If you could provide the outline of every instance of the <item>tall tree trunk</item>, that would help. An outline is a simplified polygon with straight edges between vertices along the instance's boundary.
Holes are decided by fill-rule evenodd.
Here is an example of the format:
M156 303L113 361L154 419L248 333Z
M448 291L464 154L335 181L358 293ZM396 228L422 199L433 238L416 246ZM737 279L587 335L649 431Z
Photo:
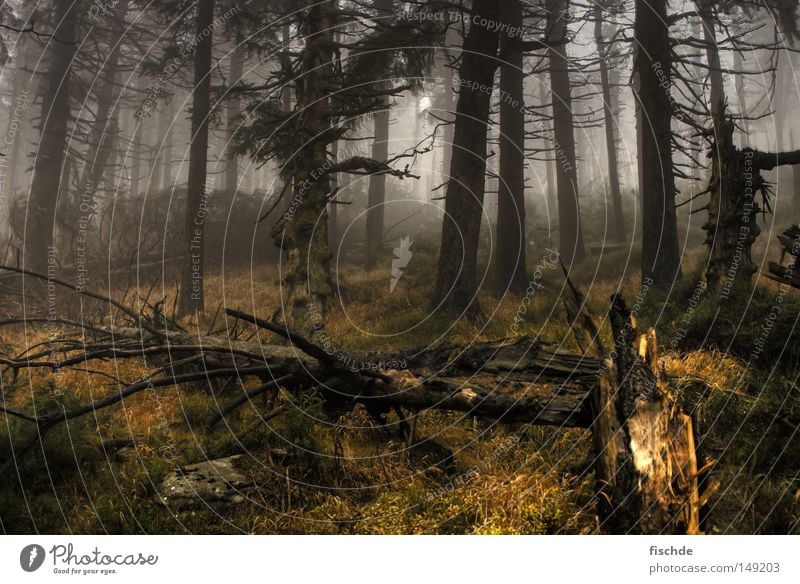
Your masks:
M453 147L455 96L453 87L454 79L454 59L455 45L458 41L458 36L453 26L449 26L445 34L445 45L443 63L443 107L445 111L441 116L449 122L443 129L443 152L442 169L443 181L449 181Z
M53 243L53 234L57 205L66 158L70 116L71 68L75 47L73 40L76 34L77 14L71 0L54 0L55 13L51 22L59 23L54 33L63 43L49 38L47 50L49 61L43 89L40 144L35 159L31 188L27 209L22 258L23 268L44 274L47 270L48 252ZM68 181L68 174L63 174L64 179Z
M582 261L585 256L580 210L570 82L569 67L566 55L566 44L548 48L549 69L552 99L554 138L555 142L556 172L559 215L560 254L568 266ZM548 20L548 28L551 32L551 37L557 39L566 38L569 15L569 0L547 0Z
M369 179L366 219L366 267L370 269L375 267L376 260L383 241L384 220L385 212L385 196L386 174L372 174ZM379 161L386 161L388 156L389 120L389 109L383 109L374 114L374 138L371 157ZM382 97L382 107L388 108L388 97Z
M369 179L369 185L366 216L366 239L365 243L366 261L366 267L370 269L374 268L380 250L382 246L384 233L386 174L372 174ZM374 139L372 149L372 158L382 162L387 160L388 156L389 124L389 96L381 96L381 110L373 114L374 131ZM376 0L374 4L376 9L380 13L391 13L394 0ZM383 89L390 88L389 81L382 82Z
M28 45L22 37L18 41L12 78L13 88L8 110L8 121L5 135L3 156L0 160L0 169L7 169L8 173L0 189L0 197L5 201L13 201L18 181L19 169L25 165L21 148L25 139L27 120L26 112L31 103L30 96L30 75L25 72L28 62ZM11 204L4 204L1 220L3 224L2 233L9 234Z
M634 109L636 141L636 169L637 173L636 196L640 206L643 198L644 184L644 158L643 154L644 136L644 122L643 117L642 104L639 98L641 85L641 77L637 69L639 61L638 55L639 48L635 43L632 50L634 63L633 74L632 90L634 97Z
M142 134L145 117L135 117L133 122L134 130L130 146L131 155L130 172L130 194L133 199L138 199L140 194L140 184L142 164ZM141 77L137 85L143 90L143 85Z
M702 228L707 231L706 243L709 247L709 256L706 266L705 278L709 289L718 292L722 300L734 294L734 290L748 289L752 284L752 275L758 270L752 259L751 247L760 233L756 218L762 210L755 198L760 192L764 201L768 200L767 184L760 172L783 166L800 164L800 151L765 153L748 148L738 149L734 141L734 123L726 116L724 82L715 34L716 17L714 4L707 0L696 2L704 30L704 41L709 71L711 108L713 124L713 140L710 148L711 164L711 175L709 187L708 219Z
M183 237L184 252L189 258L182 262L180 285L179 314L185 315L204 310L204 219L207 209L206 179L207 175L207 155L208 151L212 52L212 27L214 12L214 0L198 0L198 9L196 25L196 33L199 40L195 48L194 63L194 74L188 180Z
M667 0L635 0L636 11L634 33L639 49L636 54L636 68L639 78L638 96L641 107L642 124L641 145L642 181L641 188L643 241L642 246L642 279L660 287L671 286L681 274L681 258L678 244L672 152L672 137L671 128L672 106L670 98L671 49L666 14Z
M485 186L487 133L491 96L497 64L496 57L498 42L497 28L480 26L475 22L498 22L499 6L495 0L475 0L473 4L471 24L463 46L459 76L462 82L457 105L453 142L450 174L445 201L445 209L434 299L434 307L441 303L446 308L474 318L481 313L477 297L477 252L480 233Z
M299 143L304 145L294 156L290 164L294 175L294 191L290 207L272 228L272 235L276 244L286 252L286 260L282 269L284 290L281 316L297 331L309 336L324 318L327 301L332 292L329 270L331 255L328 245L328 218L327 209L330 182L327 174L319 174L328 164L327 148L330 143L320 138L330 130L330 118L328 101L333 74L333 35L336 24L337 0L308 0L306 17L305 44L302 55L300 80L296 86L297 108L304 116L303 135L298 137Z
M120 91L116 71L122 46L122 40L125 30L124 24L128 8L128 0L121 0L114 10L114 17L112 21L115 31L111 51L101 73L104 77L97 94L97 114L88 139L89 147L79 182L80 197L91 200L94 196L108 165L118 131L118 115L116 108Z
M739 135L739 143L740 147L744 147L747 142L750 131L749 127L748 110L745 87L745 76L743 72L744 65L742 57L739 51L734 51L733 55L735 75L735 87L738 105L738 110L741 117L740 123L741 127L741 131ZM779 149L782 149L782 145L779 145ZM780 74L780 66L778 70Z
M500 93L501 97L499 146L500 152L500 176L498 193L497 238L495 261L495 289L500 295L508 291L517 294L523 293L527 287L526 266L525 151L525 126L523 84L523 52L512 44L513 39L504 34L501 39ZM501 4L500 17L504 30L520 30L523 23L521 0L507 0Z
M709 259L706 265L706 278L709 289L721 292L723 297L729 296L735 284L742 286L750 283L752 275L757 271L751 256L751 248L760 231L756 221L758 208L755 197L760 185L754 180L759 170L753 167L753 159L742 156L735 146L733 123L725 118L725 100L724 83L715 35L715 16L713 7L710 2L697 1L701 18L709 72L710 102L714 136L711 154L712 164L710 181L712 185L708 207L708 221L702 228L707 231L706 243L709 247Z
M225 187L228 192L235 192L238 186L239 164L239 159L232 145L235 137L236 127L241 110L240 93L236 92L229 96L226 109L228 134L227 155L227 165L225 175ZM244 57L241 45L242 41L241 36L237 34L234 47L231 54L230 76L229 85L233 86L239 83L243 75Z
M554 165L548 154L545 158L545 171L547 183L547 189L546 194L548 209L548 216L552 222L555 219L557 206ZM549 91L548 74L542 72L539 84L540 94L540 103L544 106L551 103L552 99L552 95ZM542 121L542 135L543 149L546 153L550 145L549 134L552 130L551 124L545 120ZM552 108L548 106L546 111L548 115L552 116Z
M170 96L166 98L165 106L161 116L162 121L161 126L164 132L162 148L162 170L161 177L162 179L161 188L165 190L171 188L173 183L173 174L172 170L173 156L174 127L175 123L175 112L174 97Z
M619 171L618 164L614 113L606 43L603 33L603 5L598 1L594 7L595 35L598 51L598 58L600 70L604 111L604 121L610 193L613 207L615 226L614 235L617 242L624 242L626 238L621 191L619 181Z
M329 215L328 226L328 236L329 246L332 250L338 246L338 206L336 202L338 196L328 204L328 211ZM331 192L337 192L340 186L338 173L331 173L330 178L330 182ZM332 157L335 162L339 163L339 142L338 140L331 145Z

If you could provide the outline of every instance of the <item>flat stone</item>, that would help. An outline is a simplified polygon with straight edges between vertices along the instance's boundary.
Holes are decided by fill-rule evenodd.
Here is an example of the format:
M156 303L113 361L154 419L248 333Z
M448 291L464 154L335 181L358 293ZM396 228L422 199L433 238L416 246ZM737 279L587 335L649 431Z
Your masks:
M207 502L242 503L245 499L245 494L253 485L249 478L240 470L236 468L235 462L242 458L241 454L228 457L206 461L178 468L167 476L160 487L159 499L162 503L171 507L201 504Z

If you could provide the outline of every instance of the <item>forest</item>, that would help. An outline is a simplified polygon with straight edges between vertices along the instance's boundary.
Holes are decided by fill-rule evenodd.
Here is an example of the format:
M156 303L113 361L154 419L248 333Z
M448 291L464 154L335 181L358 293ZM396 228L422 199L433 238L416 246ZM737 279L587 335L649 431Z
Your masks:
M0 0L0 455L0 532L8 534L800 534L800 274L794 271L800 247L800 88L793 65L800 64L798 0L89 0Z

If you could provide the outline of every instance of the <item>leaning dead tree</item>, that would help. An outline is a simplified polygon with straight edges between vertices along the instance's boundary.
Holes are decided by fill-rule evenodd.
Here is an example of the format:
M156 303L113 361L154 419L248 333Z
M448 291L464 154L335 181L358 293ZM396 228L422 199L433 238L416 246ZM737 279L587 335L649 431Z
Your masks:
M20 441L12 437L10 457L0 463L6 469L60 424L111 407L138 393L186 384L212 385L218 381L237 380L241 389L208 420L209 429L258 395L284 390L296 394L310 391L322 397L327 414L334 420L360 403L372 417L384 423L387 412L398 413L410 444L413 440L414 419L425 410L455 411L500 422L590 429L594 437L598 511L603 529L615 533L700 533L699 511L703 503L692 419L680 411L657 364L655 331L640 337L622 298L614 295L610 315L615 344L610 351L601 344L594 321L585 313L577 320L594 343L599 356L561 352L543 340L527 337L461 345L445 343L426 350L361 354L330 351L281 326L234 309L226 309L226 334L197 335L185 331L147 303L138 311L113 300L50 278L49 283L70 289L83 298L104 301L115 319L114 326L98 326L62 320L63 334L17 357L0 357L4 376L24 370L91 369L93 361L139 359L153 368L146 376L133 380L116 379L106 395L76 407L49 412L12 410L3 402L0 412L31 424L31 433ZM260 332L281 337L283 343L238 340L232 332L244 322ZM37 318L0 320L0 326L35 325ZM280 415L280 408L267 417Z

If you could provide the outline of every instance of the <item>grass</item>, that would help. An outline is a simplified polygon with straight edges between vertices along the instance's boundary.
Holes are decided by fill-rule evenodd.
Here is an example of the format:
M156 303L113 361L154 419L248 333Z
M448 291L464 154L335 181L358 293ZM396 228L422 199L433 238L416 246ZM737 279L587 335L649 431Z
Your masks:
M599 531L594 508L589 432L577 430L493 425L454 414L427 411L418 418L420 442L407 451L392 427L379 428L360 407L336 421L327 420L317 400L283 395L257 399L210 432L202 425L216 406L215 395L197 388L174 388L142 393L97 415L72 421L47 435L42 444L25 455L0 490L0 528L8 533L593 533ZM604 343L611 343L610 331L603 319L611 293L621 291L632 305L644 294L637 316L641 327L656 326L662 350L661 360L680 399L698 420L702 453L717 461L714 476L722 485L712 501L707 529L711 533L797 533L800 519L800 396L796 387L798 338L792 321L800 312L796 291L781 299L782 319L763 340L757 327L775 306L778 290L772 283L758 286L750 298L723 303L712 296L702 297L686 323L687 303L694 291L699 262L688 260L686 275L668 298L639 287L637 250L608 255L573 272L573 279L586 294L587 308L599 317ZM545 268L523 311L520 299L481 292L484 323L455 322L429 308L436 254L434 246L424 240L414 243L415 254L396 289L389 294L390 260L370 273L346 264L337 267L341 293L328 312L328 334L344 349L383 350L424 345L442 339L465 342L523 335L541 336L570 351L578 348L559 298L565 284L559 269ZM158 485L174 467L243 452L243 469L256 486L244 504L206 504L190 509L169 509L158 501ZM209 309L188 326L200 331L222 324L216 308L221 304L269 317L281 301L275 266L257 266L252 272L216 274L205 281ZM56 376L30 373L2 380L6 405L27 411L51 411L109 390L107 379L80 371L66 371ZM0 454L32 431L24 422L1 415ZM47 338L46 330L23 337L20 330L3 329L0 343L18 350ZM130 361L100 365L110 372L134 379L148 370L144 363ZM289 405L288 412L264 425L258 419L280 401ZM135 445L122 450L103 448L112 440L133 440ZM529 257L532 271L545 250L534 250ZM752 347L760 338L764 349L754 357ZM170 306L172 290L151 294L165 297ZM271 455L277 448L288 451L283 459ZM262 342L279 341L262 333Z

